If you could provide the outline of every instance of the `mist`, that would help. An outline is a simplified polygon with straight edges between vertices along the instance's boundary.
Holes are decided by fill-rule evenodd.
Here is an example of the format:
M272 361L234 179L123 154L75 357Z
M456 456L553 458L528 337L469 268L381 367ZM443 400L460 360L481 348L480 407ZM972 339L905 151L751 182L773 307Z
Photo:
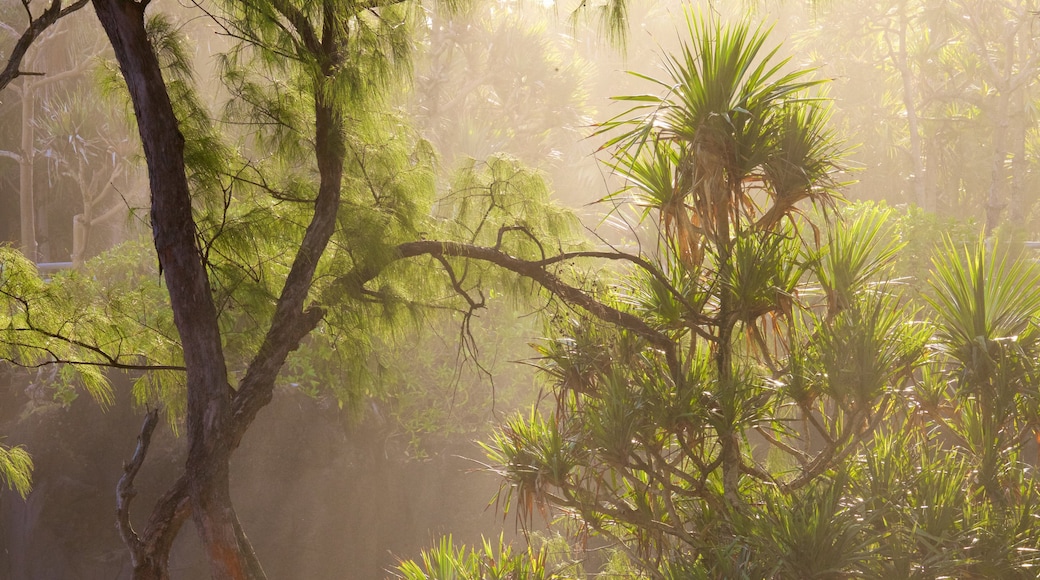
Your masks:
M230 496L242 530L268 578L411 578L403 566L450 537L454 546L510 545L536 569L568 577L724 577L735 569L772 578L809 577L822 560L737 561L735 554L771 554L808 504L825 505L812 533L849 542L816 550L847 555L833 569L870 578L906 572L1026 578L1040 535L1014 517L1035 497L1037 316L1032 250L1040 236L1036 109L1040 5L1024 0L994 7L975 2L774 2L447 3L377 11L344 25L355 59L326 67L340 84L311 88L304 56L278 60L288 49L214 6L152 2L147 14L166 14L160 62L179 116L194 236L233 401L266 345L327 175L310 132L326 95L333 94L345 176L329 249L321 249L297 310L320 315L287 351L251 428L228 438ZM169 294L169 255L155 253L149 170L131 99L105 32L90 6L63 18L36 39L0 102L0 237L6 244L0 276L6 334L0 334L0 450L23 448L32 456L31 491L21 495L10 472L0 493L0 578L135 578L135 563L112 514L144 420L154 412L159 426L131 480L129 526L140 532L189 464L190 382ZM770 123L756 141L780 141L786 112L803 106L826 121L805 131L804 166L727 145L748 171L690 169L721 139L697 141L669 112L690 104L676 71L708 66L680 58L701 30L765 39L747 68L766 62L784 86L729 105L727 137L753 135L769 104ZM168 552L169 578L192 579L218 574L197 520L187 515ZM962 511L937 525L934 554L909 522L927 511L928 497L914 494L910 473L946 507L978 503L990 519ZM681 199L659 197L637 163L658 154L674 163L660 173ZM21 6L5 7L3 54L10 55L27 18ZM882 492L908 498L897 516L876 501ZM706 211L697 187L732 209ZM955 310L984 295L987 301L959 319ZM271 52L251 61L242 39ZM729 189L715 198L706 184L715 177ZM733 95L760 80L744 75ZM512 561L498 553L474 566ZM905 471L886 477L885 458ZM972 547L991 535L996 548Z

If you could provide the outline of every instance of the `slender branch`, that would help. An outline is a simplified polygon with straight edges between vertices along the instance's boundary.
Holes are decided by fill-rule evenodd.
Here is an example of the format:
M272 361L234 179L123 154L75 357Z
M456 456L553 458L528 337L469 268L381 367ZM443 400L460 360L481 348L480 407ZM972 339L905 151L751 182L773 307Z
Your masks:
M803 412L803 416L808 419L810 423L816 430L819 435L824 438L825 442L830 445L834 445L835 442L828 429L823 425L822 425L809 405L799 405Z
M105 367L123 370L167 370L184 371L186 367L175 365L138 364L120 362L121 354L112 355L99 346L64 335L59 332L41 329L34 324L30 302L24 297L16 295L0 288L0 295L6 296L20 303L24 314L24 326L9 328L4 332L33 334L78 348L96 355L103 360L97 361L91 361L68 359L59 355L46 345L28 343L12 340L5 341L10 345L47 352L52 359L39 364L27 364L11 359L3 359L25 368L36 368L55 363L85 366Z
M359 10L371 10L379 8L387 7L403 3L406 0L363 0L357 4Z
M29 17L29 25L19 38L9 55L6 66L0 73L0 90L6 88L15 78L27 74L19 70L26 53L34 41L45 31L56 23L62 18L82 8L87 5L88 0L77 0L63 9L61 0L52 0L50 6L34 19L28 8L28 2L23 2Z
M299 35L304 46L314 57L323 54L323 47L311 23L301 11L285 0L273 0L272 5L276 11L286 18Z
M848 426L835 443L820 453L798 477L780 486L782 492L789 493L807 484L833 465L842 461L861 443L874 433L881 421L887 414L885 410L889 403L889 397L886 396L879 409L863 429L857 432L850 427L860 419L860 412L853 413L848 420Z
M131 524L129 511L131 502L138 492L134 487L134 481L145 459L151 440L152 435L158 422L158 409L152 409L146 416L139 434L135 450L129 463L124 464L124 472L119 480L116 488L117 518L117 527L124 544L129 548L131 560L134 567L138 567L143 558L142 549L143 543Z
M462 282L457 276L451 265L444 256L435 256L435 258L442 266L449 277L451 284L457 295L461 296L468 304L471 311L484 307L484 297L478 302L472 298L469 294L462 286Z
M40 363L28 364L21 361L6 357L0 357L2 361L7 362L21 368L32 369L58 364L74 366L85 366L116 369L121 370L150 371L185 371L185 367L177 365L162 365L140 364L112 363L66 359L61 357L51 349L35 345L17 342L5 342L8 346L40 350L50 355L50 359Z
M20 35L17 30L13 28L13 27L6 23L0 22L0 30L8 34L13 38L18 38Z
M808 466L809 460L807 454L784 443L760 426L755 426L756 431L771 444L796 459L804 469Z
M446 256L473 259L493 264L534 281L569 304L579 307L603 321L618 325L646 339L655 346L664 350L674 352L675 344L668 336L652 327L639 317L600 302L581 290L566 283L557 276L545 269L543 264L516 258L502 251L487 247L460 243L422 240L398 245L396 260L428 255L435 258ZM378 275L382 269L355 270L339 280L336 289L358 288Z
M23 71L19 73L22 75L33 74L45 77L33 83L34 88L63 81L67 79L82 75L85 70L93 63L89 57L92 55L87 55L88 58L82 60L70 69L58 73L48 74L42 72L36 73L30 73Z

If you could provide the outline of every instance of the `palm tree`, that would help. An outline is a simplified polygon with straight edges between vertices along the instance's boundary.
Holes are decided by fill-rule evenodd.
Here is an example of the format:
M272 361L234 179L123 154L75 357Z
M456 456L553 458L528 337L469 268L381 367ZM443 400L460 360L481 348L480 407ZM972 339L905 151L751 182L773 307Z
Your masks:
M619 97L635 106L602 126L615 150L612 166L627 182L611 199L633 202L660 233L657 252L646 258L648 267L617 284L608 300L648 321L674 342L678 361L633 334L561 316L550 340L540 348L543 368L557 387L557 411L550 417L515 418L486 445L492 462L515 488L510 495L526 516L537 503L548 503L579 519L587 529L617 539L629 558L655 577L666 577L657 558L697 561L715 571L741 568L724 537L737 542L741 525L732 515L751 509L750 494L760 498L761 486L804 486L826 467L835 450L806 465L805 482L771 476L749 452L748 434L756 430L782 432L776 419L788 390L775 387L785 372L787 328L808 317L796 314L799 293L811 275L812 236L805 236L800 201L833 208L840 147L827 127L827 102L812 91L820 84L803 71L786 72L788 61L765 47L768 31L745 23L727 27L688 14L689 41L666 62L667 79L644 78L664 89L663 94ZM770 439L785 447L780 433Z
M547 505L578 521L581 529L612 539L642 576L654 578L748 578L1035 577L1040 532L1029 516L1040 501L1040 488L1022 458L1023 445L1040 421L1035 362L1040 358L1040 275L1032 264L979 245L963 252L949 243L934 264L928 308L920 308L915 287L892 276L903 245L891 209L870 205L836 207L835 178L840 150L826 124L827 105L803 72L785 72L785 62L763 48L766 33L743 24L725 27L690 16L690 41L668 63L663 96L629 96L634 108L604 125L617 149L612 165L627 182L612 198L634 202L659 235L656 252L604 292L604 300L642 320L670 344L568 314L556 316L539 362L556 391L553 413L516 416L485 444L491 463L509 486L504 498L526 518ZM810 202L823 212L799 216Z
M617 98L638 104L603 126L603 131L621 131L607 143L618 147L613 166L629 184L612 197L628 196L655 218L662 237L663 268L685 270L711 298L695 316L691 335L706 336L712 345L721 405L732 409L737 406L733 358L733 335L738 323L761 340L758 321L768 315L790 311L789 296L799 278L783 240L794 239L799 203L807 200L822 207L833 207L836 197L834 175L841 151L833 132L826 128L829 117L827 101L812 91L821 82L810 79L808 70L788 70L789 60L778 58L779 47L765 48L769 29L753 28L746 22L727 27L687 12L688 40L666 62L667 79L643 77L664 89L664 96L642 95ZM719 425L724 486L731 503L737 504L740 458L738 430L731 413ZM741 299L758 295L759 300Z

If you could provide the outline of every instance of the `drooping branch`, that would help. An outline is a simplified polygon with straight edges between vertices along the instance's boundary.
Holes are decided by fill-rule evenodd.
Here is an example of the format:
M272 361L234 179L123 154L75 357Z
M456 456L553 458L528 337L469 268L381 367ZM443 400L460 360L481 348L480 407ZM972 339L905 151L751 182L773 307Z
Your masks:
M522 260L496 248L456 242L422 240L400 244L397 248L396 259L407 259L426 255L438 259L449 257L472 259L492 264L533 281L568 304L583 310L599 320L626 329L647 340L650 344L664 352L673 380L679 381L681 376L675 341L640 318L601 302L588 293L567 283L546 268L547 265L559 263L567 258L548 258L536 261ZM340 279L336 287L348 291L362 287L366 282L378 276L381 270L372 268L353 271ZM646 261L634 256L587 252L568 254L572 257L598 257L631 261L638 263Z
M62 7L62 0L52 0L50 6L34 19L26 4L26 9L29 15L29 25L19 37L7 60L5 67L0 73L0 90L4 89L14 80L20 76L28 74L20 70L21 65L25 55L31 45L42 33L55 24L62 18L82 8L87 5L88 0L77 0L66 7Z
M139 363L129 363L122 360L125 355L119 353L113 354L99 346L54 330L42 328L35 323L31 304L28 299L0 288L0 296L4 296L20 304L20 308L24 316L21 326L13 326L5 329L5 333L25 333L21 336L34 336L66 345L96 356L99 360L78 360L56 352L46 344L26 342L8 337L4 342L11 346L45 352L50 359L42 363L29 363L9 357L0 357L0 359L24 368L35 368L51 364L62 364L104 367L121 370L164 371L184 371L185 367L178 365Z
M435 258L442 266L449 278L456 295L461 297L469 304L470 312L484 307L484 302L483 295L478 303L462 286L462 280L456 274L452 266L444 256L435 256Z
M490 263L532 280L570 305L579 307L600 320L625 328L646 339L655 346L667 351L674 350L674 343L669 337L652 327L639 317L602 303L587 293L566 283L553 273L544 268L539 262L531 262L514 257L500 250L474 245L452 242L424 241L403 243L397 248L401 258L415 257L423 255L468 258Z

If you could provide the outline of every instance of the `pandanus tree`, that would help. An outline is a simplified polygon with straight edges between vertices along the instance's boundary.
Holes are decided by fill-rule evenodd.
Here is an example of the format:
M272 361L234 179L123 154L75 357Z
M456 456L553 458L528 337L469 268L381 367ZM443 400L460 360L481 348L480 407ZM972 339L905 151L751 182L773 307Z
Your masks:
M766 31L743 24L724 26L689 16L689 41L666 62L667 79L653 81L664 93L621 98L637 106L605 125L616 153L612 165L627 183L615 196L641 207L645 231L657 233L656 251L643 257L653 266L624 274L604 292L604 298L668 338L662 342L577 315L562 314L552 321L538 361L554 389L556 404L549 411L514 417L484 443L492 464L504 477L502 499L525 520L538 510L558 510L576 521L578 529L612 538L643 573L656 578L824 578L956 575L962 577L1011 577L1027 573L1037 536L1021 516L1037 494L1018 453L1035 423L1032 338L1038 311L1030 285L1039 279L1030 263L997 260L981 246L962 258L936 261L931 302L921 301L891 273L902 247L891 209L839 204L835 190L841 150L827 124L827 105L816 82L765 47Z
M604 126L624 131L608 143L620 146L615 167L632 184L618 195L634 193L634 201L655 215L662 238L662 268L687 281L693 292L682 296L693 309L693 319L679 323L672 337L690 342L690 357L704 338L720 387L721 421L718 432L724 485L730 501L737 502L740 461L738 434L733 423L737 389L733 355L735 330L741 326L761 341L759 319L770 313L781 314L797 280L797 271L786 261L798 203L807 200L825 207L834 205L832 174L838 155L837 145L826 127L826 104L809 92L818 83L808 79L809 70L785 71L788 61L776 59L777 48L765 49L766 31L743 25L727 28L691 17L687 20L691 41L665 63L669 79L653 81L667 92L664 97L638 96L621 99L647 102ZM679 384L683 378L677 367L671 379ZM653 310L653 303L640 306Z
M803 317L795 314L799 291L812 261L801 229L813 230L799 217L802 201L833 209L839 145L827 127L827 103L813 91L819 83L766 47L767 31L745 23L727 27L690 15L688 21L689 40L666 63L667 79L651 79L665 94L619 97L637 106L604 125L603 131L620 132L606 144L617 148L613 166L628 184L612 197L630 199L659 235L653 270L636 275L616 288L614 300L667 336L667 345L649 344L632 335L595 328L582 319L568 321L542 349L546 370L556 381L559 404L553 417L513 422L498 435L491 455L502 464L516 467L521 502L550 496L558 505L577 510L586 524L610 534L614 525L631 525L638 548L678 542L696 546L703 532L690 530L691 512L741 510L747 502L744 480L749 474L773 481L747 454L748 434L756 428L767 433L778 411L781 365L775 358L795 348L786 342ZM554 441L551 476L532 469L516 455L540 430ZM832 441L827 454L848 443ZM553 495L545 486L558 486L564 495ZM805 401L805 412L813 417L813 402ZM592 354L597 343L606 349L600 356ZM806 471L819 469L807 461Z

